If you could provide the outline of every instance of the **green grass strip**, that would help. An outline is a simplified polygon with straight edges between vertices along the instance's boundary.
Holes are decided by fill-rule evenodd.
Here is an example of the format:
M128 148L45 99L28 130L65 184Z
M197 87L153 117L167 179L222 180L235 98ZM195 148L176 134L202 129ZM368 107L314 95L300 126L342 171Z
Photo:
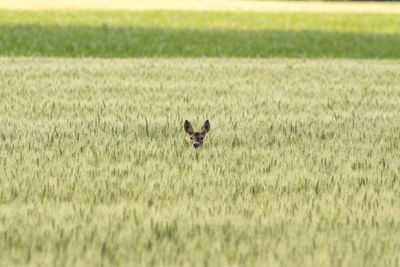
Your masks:
M0 14L0 56L48 56L71 57L264 57L325 58L400 58L400 17L394 14L320 14L298 13L285 14L273 13L238 12L157 11L16 11L2 10Z

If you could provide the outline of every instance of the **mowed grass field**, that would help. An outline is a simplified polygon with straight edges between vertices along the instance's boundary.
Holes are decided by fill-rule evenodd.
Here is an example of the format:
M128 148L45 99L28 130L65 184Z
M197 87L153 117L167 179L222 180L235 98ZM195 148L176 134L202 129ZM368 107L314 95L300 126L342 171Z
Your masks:
M35 56L124 58L135 57L234 57L261 58L280 57L293 58L357 58L364 59L373 58L400 59L400 15L396 13L301 13L244 12L160 10L70 10L0 10L0 56Z
M398 15L389 13L287 13L244 11L119 10L39 10L1 9L0 18L0 266L400 266L400 76ZM182 128L185 118L198 130L206 119L210 120L211 130L205 139L203 148L194 151L189 145L189 138Z

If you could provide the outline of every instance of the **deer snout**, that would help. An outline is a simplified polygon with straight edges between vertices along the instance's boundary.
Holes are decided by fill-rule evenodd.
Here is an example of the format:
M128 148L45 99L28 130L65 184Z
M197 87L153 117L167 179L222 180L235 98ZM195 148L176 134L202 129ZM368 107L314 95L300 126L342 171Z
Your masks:
M193 145L195 149L196 147L196 150L199 146L199 144L198 143L194 143Z

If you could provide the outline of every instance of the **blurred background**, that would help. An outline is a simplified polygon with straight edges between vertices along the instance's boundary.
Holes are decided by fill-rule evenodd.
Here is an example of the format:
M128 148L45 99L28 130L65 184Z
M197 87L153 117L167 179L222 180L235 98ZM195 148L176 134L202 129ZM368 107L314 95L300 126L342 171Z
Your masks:
M138 1L116 0L89 1L11 0L6 1L2 0L0 4L0 55L7 56L102 57L106 58L145 57L254 57L261 58L278 57L303 58L400 58L400 4L395 2L338 2L236 1L206 1L201 0L175 1Z

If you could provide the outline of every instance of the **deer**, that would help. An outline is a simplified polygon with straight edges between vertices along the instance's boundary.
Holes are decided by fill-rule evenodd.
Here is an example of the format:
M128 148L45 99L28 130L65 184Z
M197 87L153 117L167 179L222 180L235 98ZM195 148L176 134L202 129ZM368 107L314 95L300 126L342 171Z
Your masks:
M192 146L196 149L200 148L203 144L204 139L205 135L209 132L210 128L210 124L209 120L206 120L203 125L200 132L194 132L192 126L188 120L185 120L184 124L184 128L186 132L186 133L190 135L190 142Z

